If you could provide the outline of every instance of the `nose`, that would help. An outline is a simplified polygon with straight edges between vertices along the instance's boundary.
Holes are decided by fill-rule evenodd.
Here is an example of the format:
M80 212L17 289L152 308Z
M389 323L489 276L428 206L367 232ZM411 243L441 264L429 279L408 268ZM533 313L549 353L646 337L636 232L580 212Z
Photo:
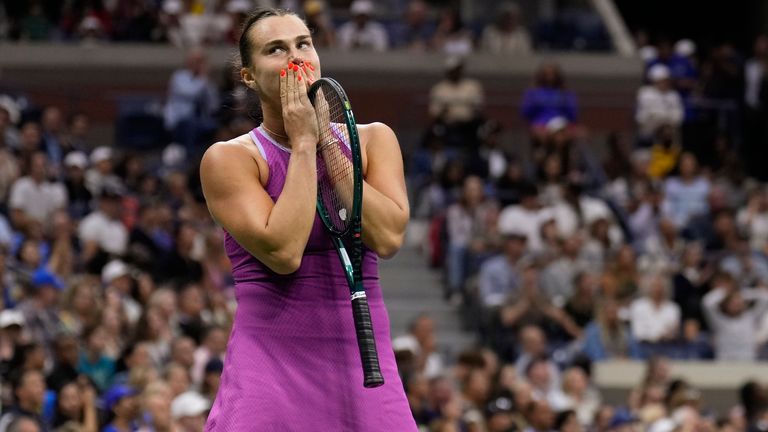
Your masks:
M304 62L304 61L301 57L297 55L292 55L289 61L295 64L300 67L303 66Z

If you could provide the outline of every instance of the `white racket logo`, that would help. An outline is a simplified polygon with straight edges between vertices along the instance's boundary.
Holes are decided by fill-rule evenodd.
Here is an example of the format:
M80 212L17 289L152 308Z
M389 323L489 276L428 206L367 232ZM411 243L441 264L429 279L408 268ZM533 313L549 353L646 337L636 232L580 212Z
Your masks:
M338 215L339 213L339 217L342 221L346 221L347 215L347 210L344 208L343 208L339 210Z

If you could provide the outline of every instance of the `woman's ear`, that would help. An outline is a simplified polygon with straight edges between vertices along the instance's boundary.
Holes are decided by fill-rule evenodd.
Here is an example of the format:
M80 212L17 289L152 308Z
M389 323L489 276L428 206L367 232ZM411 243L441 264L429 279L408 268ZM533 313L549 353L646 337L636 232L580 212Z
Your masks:
M255 85L255 80L253 76L250 71L246 68L244 67L245 68L241 68L240 75L242 80L245 84L247 86L250 88L254 89L256 84Z

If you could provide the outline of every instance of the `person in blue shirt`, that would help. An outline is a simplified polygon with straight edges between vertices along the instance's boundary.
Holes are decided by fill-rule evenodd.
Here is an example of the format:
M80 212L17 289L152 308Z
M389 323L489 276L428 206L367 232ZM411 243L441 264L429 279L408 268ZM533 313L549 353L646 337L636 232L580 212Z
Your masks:
M578 109L576 96L573 92L566 90L563 74L559 66L555 63L546 63L540 67L536 73L534 86L526 91L523 97L521 109L522 116L527 122L532 136L535 142L543 142L547 135L547 123L554 118L563 117L569 125L575 123L577 119Z
M137 396L137 391L131 387L124 385L117 385L106 391L102 399L104 407L109 414L110 419L105 427L102 428L102 432L133 432L139 430L138 420L140 413L140 407Z

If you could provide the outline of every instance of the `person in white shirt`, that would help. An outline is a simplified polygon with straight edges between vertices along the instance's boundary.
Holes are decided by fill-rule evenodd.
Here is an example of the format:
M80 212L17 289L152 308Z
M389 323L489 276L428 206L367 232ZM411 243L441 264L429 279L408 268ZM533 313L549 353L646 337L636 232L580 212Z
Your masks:
M649 142L660 126L670 125L677 129L681 125L684 113L682 101L679 95L673 87L669 68L661 63L651 67L648 72L648 79L651 84L641 87L637 94L637 109L635 118L639 128L639 133L641 141Z
M369 0L355 0L350 7L350 12L353 17L352 21L345 23L338 29L337 36L338 43L341 49L346 51L355 50L367 50L380 52L388 50L389 45L389 41L387 32L383 25L377 22L370 20L375 8L374 3Z
M521 200L519 205L511 205L504 208L499 217L498 225L500 234L525 233L529 251L536 254L542 250L542 242L540 230L543 223L553 218L550 209L546 208L541 208L538 201L538 191L536 185L532 184L525 184L520 187Z
M100 196L98 210L91 213L82 220L78 228L78 233L83 246L82 259L87 263L101 253L116 256L121 256L125 254L128 241L128 231L120 219L122 207L121 201L122 196L119 191L111 189L105 189Z
M677 337L680 327L680 307L669 299L671 282L668 276L662 273L655 273L647 276L643 279L641 289L645 292L644 296L633 301L630 306L630 324L633 337L641 342L656 343L672 340Z
M521 23L520 8L516 3L506 2L499 9L497 22L487 26L483 31L481 43L483 50L496 54L530 54L532 45L529 33Z
M51 220L55 211L67 207L67 193L64 185L58 182L50 182L47 178L47 166L48 160L46 154L42 152L33 153L31 158L29 175L17 179L11 187L9 202L11 224L17 229L23 229L30 218L46 225Z
M752 289L740 289L731 275L727 273L721 273L713 283L714 288L702 300L704 313L713 334L715 358L719 360L754 361L757 355L759 337L760 321L768 310L768 292L764 288Z

